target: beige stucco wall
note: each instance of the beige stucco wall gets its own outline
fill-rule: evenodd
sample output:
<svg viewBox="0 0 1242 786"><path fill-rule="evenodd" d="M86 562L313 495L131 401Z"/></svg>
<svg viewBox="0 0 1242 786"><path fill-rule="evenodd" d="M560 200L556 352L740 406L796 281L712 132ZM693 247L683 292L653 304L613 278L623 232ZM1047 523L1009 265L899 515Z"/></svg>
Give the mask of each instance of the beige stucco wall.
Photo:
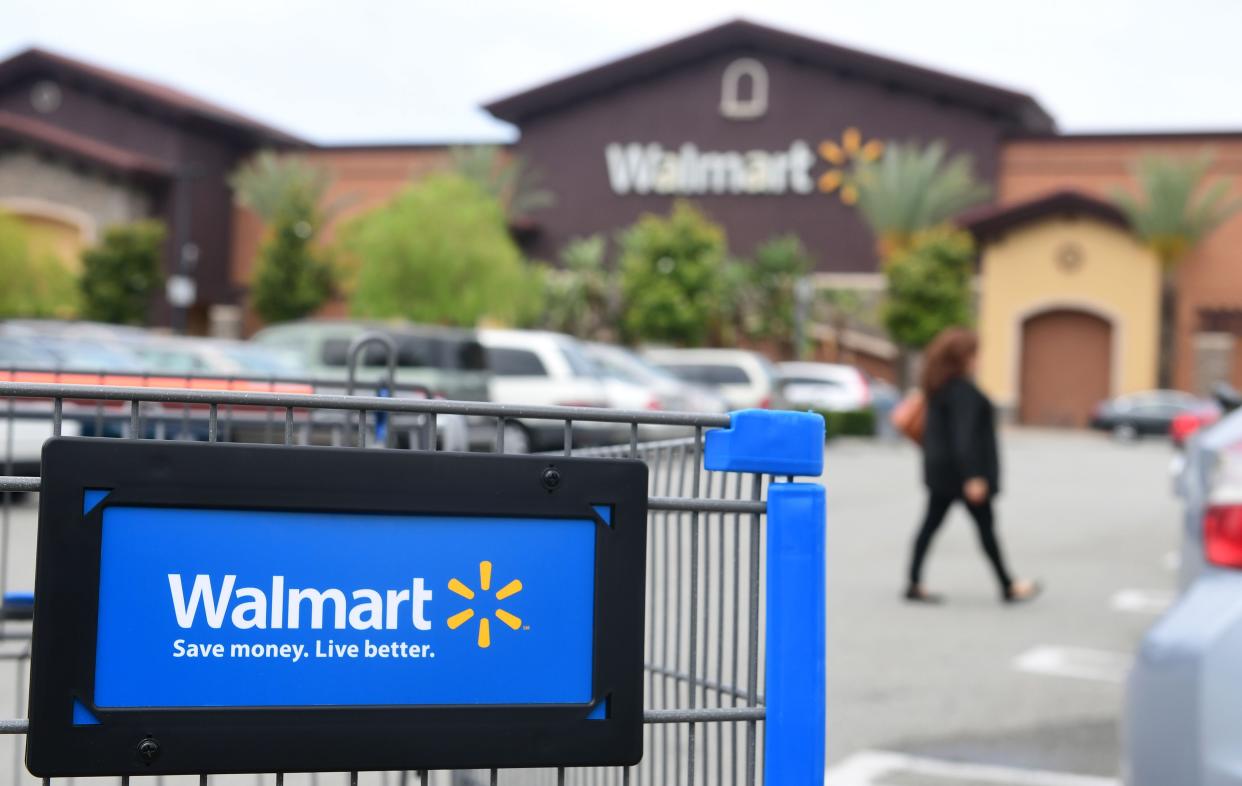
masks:
<svg viewBox="0 0 1242 786"><path fill-rule="evenodd" d="M88 242L93 241L96 233L112 225L138 220L149 215L152 207L148 198L141 190L124 183L82 171L74 167L47 160L32 152L19 150L12 153L0 154L0 205L19 215L41 215L59 219L79 217L74 223L79 223Z"/></svg>
<svg viewBox="0 0 1242 786"><path fill-rule="evenodd" d="M1156 384L1159 317L1159 268L1155 257L1122 229L1098 220L1050 217L1012 231L984 247L981 266L979 329L981 341L978 381L999 406L1015 407L1018 396L1022 321L1053 308L1074 308L1108 319L1113 328L1111 391L1113 395L1153 388ZM1079 264L1073 270L1058 261L1059 254L1071 243L1078 251Z"/></svg>
<svg viewBox="0 0 1242 786"><path fill-rule="evenodd" d="M1208 182L1227 182L1232 199L1242 197L1242 135L1223 133L1216 136L1199 134L1080 137L1071 135L1007 141L1004 146L998 177L997 200L1003 204L1025 201L1053 191L1071 189L1108 200L1117 188L1137 193L1133 165L1142 154L1184 158L1209 153L1212 159ZM1242 277L1239 273L1237 249L1242 248L1242 213L1237 213L1208 236L1178 268L1178 344L1175 356L1175 381L1178 388L1192 390L1195 384L1194 334L1201 329L1199 310L1242 308ZM1242 388L1242 363L1233 365L1233 383Z"/></svg>

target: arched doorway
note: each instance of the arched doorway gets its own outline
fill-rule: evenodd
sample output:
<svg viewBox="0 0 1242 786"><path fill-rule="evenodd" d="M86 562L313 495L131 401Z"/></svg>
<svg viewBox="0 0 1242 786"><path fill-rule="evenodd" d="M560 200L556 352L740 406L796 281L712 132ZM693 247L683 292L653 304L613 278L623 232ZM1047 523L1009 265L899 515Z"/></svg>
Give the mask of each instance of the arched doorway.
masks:
<svg viewBox="0 0 1242 786"><path fill-rule="evenodd" d="M1092 410L1097 403L1111 394L1113 328L1108 320L1085 311L1067 308L1045 311L1026 319L1022 326L1019 402L1019 419L1023 424L1044 426L1081 427L1087 425Z"/></svg>
<svg viewBox="0 0 1242 786"><path fill-rule="evenodd" d="M75 208L38 199L5 197L0 199L0 210L14 216L25 226L31 246L37 253L54 255L71 271L79 270L81 253L95 238L95 222L89 215Z"/></svg>

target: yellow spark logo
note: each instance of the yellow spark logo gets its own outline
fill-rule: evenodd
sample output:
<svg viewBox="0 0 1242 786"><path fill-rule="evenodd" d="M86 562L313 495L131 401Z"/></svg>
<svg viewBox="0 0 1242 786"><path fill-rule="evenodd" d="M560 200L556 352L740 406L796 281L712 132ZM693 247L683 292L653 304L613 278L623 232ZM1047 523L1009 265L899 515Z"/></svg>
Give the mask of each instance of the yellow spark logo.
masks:
<svg viewBox="0 0 1242 786"><path fill-rule="evenodd" d="M490 621L488 617L482 615L479 620L477 644L481 648L489 648L491 643ZM480 592L490 592L492 580L492 562L482 560L479 564ZM468 600L473 600L477 594L457 578L452 578L448 584L448 590ZM514 579L494 593L496 600L502 601L520 592L523 588L520 580ZM474 617L475 613L471 607L448 617L447 624L450 629L455 630ZM513 630L518 630L522 624L521 619L503 609L496 609L494 616Z"/></svg>
<svg viewBox="0 0 1242 786"><path fill-rule="evenodd" d="M843 132L840 144L832 140L822 141L818 147L819 156L833 166L819 176L818 185L820 191L826 193L837 191L840 199L846 205L854 205L858 198L858 191L850 172L850 165L857 162L870 162L878 159L883 152L884 144L881 140L872 139L863 144L861 131L854 127L849 127Z"/></svg>

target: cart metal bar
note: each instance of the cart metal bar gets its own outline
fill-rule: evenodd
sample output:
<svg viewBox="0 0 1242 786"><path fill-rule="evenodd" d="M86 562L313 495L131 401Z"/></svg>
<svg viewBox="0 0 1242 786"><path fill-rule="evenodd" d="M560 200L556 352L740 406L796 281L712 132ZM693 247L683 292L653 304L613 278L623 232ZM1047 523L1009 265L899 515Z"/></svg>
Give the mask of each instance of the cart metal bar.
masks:
<svg viewBox="0 0 1242 786"><path fill-rule="evenodd" d="M768 659L764 761L765 783L808 783L823 775L825 756L825 568L823 557L825 550L825 489L817 483L774 483L769 490L767 541L767 615L766 636Z"/></svg>
<svg viewBox="0 0 1242 786"><path fill-rule="evenodd" d="M636 423L712 428L725 428L731 423L729 414L719 414L597 408L513 405L433 399L398 399L385 397L200 390L166 388L0 382L0 396L128 401L136 405L140 402L237 405L261 407L281 407L449 414L477 416L627 424Z"/></svg>
<svg viewBox="0 0 1242 786"><path fill-rule="evenodd" d="M676 723L761 721L765 719L765 709L761 707L741 707L737 708L710 709L706 710L648 710L644 712L643 718L645 723L655 724L666 723Z"/></svg>
<svg viewBox="0 0 1242 786"><path fill-rule="evenodd" d="M766 509L766 504L762 501L702 499L675 497L650 497L648 504L650 510L709 513L739 513L762 514Z"/></svg>

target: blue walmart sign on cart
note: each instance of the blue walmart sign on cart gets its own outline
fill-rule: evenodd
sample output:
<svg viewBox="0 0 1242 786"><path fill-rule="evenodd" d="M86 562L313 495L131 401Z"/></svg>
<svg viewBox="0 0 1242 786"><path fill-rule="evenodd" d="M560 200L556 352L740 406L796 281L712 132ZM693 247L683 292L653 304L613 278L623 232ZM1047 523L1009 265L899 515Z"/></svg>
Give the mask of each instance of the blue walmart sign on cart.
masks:
<svg viewBox="0 0 1242 786"><path fill-rule="evenodd" d="M94 700L98 708L327 705L584 704L591 702L595 520L469 518L195 510L121 506L104 510Z"/></svg>
<svg viewBox="0 0 1242 786"><path fill-rule="evenodd" d="M37 580L28 767L40 776L623 764L641 759L641 691L646 469L640 462L297 448L63 439L45 448Z"/></svg>

